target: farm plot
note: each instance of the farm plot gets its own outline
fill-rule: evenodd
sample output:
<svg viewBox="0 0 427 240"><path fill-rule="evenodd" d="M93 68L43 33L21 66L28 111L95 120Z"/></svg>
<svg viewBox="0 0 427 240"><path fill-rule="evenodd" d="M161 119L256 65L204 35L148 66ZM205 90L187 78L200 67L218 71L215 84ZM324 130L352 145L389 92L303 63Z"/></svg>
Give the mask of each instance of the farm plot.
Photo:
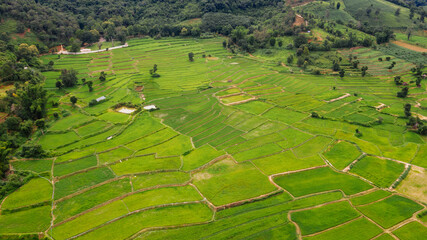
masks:
<svg viewBox="0 0 427 240"><path fill-rule="evenodd" d="M351 170L351 172L355 173L371 181L378 186L385 188L390 187L393 182L404 172L405 166L402 164L392 161L378 158L369 156L363 158L355 164Z"/></svg>
<svg viewBox="0 0 427 240"><path fill-rule="evenodd" d="M287 174L282 176L276 177L274 180L277 184L289 191L293 196L303 196L309 194L339 189L343 191L345 194L350 195L365 191L372 188L369 184L355 177L333 171L327 167L322 167L316 169Z"/></svg>
<svg viewBox="0 0 427 240"><path fill-rule="evenodd" d="M201 192L214 204L218 206L237 201L259 196L276 190L276 188L269 182L267 177L263 175L249 163L236 164L231 159L225 159L210 166L194 175L194 183Z"/></svg>
<svg viewBox="0 0 427 240"><path fill-rule="evenodd" d="M324 206L303 211L293 212L291 214L291 219L297 223L301 229L302 235L307 235L322 231L340 224L344 223L360 216L360 213L353 209L349 203L345 201L329 204Z"/></svg>
<svg viewBox="0 0 427 240"><path fill-rule="evenodd" d="M352 221L334 229L328 230L317 235L310 237L305 237L302 239L315 240L326 240L341 239L345 239L351 236L355 240L360 240L371 239L376 236L383 232L382 230L376 225L365 218L359 218L359 219ZM364 231L358 231L362 229Z"/></svg>
<svg viewBox="0 0 427 240"><path fill-rule="evenodd" d="M11 164L13 167L13 169L18 170L31 171L39 173L51 171L52 165L53 160L28 160L24 161L15 161L11 162Z"/></svg>
<svg viewBox="0 0 427 240"><path fill-rule="evenodd" d="M347 166L355 160L361 155L360 151L352 144L347 142L338 142L325 152L323 154L330 163L335 167L340 170L344 169Z"/></svg>
<svg viewBox="0 0 427 240"><path fill-rule="evenodd" d="M0 239L6 234L43 233L54 239L65 239L78 236L83 239L297 239L297 226L302 232L301 239L345 239L350 235L357 240L389 237L371 219L386 229L407 221L391 229L391 234L403 238L416 238L415 232L423 232L422 228L408 220L424 208L413 200L425 202L425 171L427 155L425 138L407 129L403 108L404 103L424 102L424 82L421 88L411 89L409 99L397 99L392 76L401 73L405 81L415 80L408 71L414 64L395 56L395 47L378 51L366 48L340 50L346 57L353 53L363 66L369 66L368 76L360 77L359 72L345 67L349 74L342 78L332 75L317 76L300 73L287 74L269 60L263 63L256 58L233 55L222 47L223 38L196 39L165 37L161 39L135 38L128 40L129 47L104 53L81 56L63 56L59 59L48 55L42 57L44 62L54 61L55 72L45 72L47 79L45 88L53 94L49 101L58 102L59 106L51 107L46 119L48 128L43 133L37 130L31 143L40 144L49 154L46 159L19 159L19 149L15 158L9 161L15 171L29 171L44 178L35 178L7 197L1 206L0 223ZM94 91L89 92L87 86L79 85L66 91L50 89L56 80L57 70L73 68L79 71L79 80L83 77L94 82ZM387 188L403 173L406 163L413 165L408 175L396 188L397 193L377 188ZM142 111L127 115L114 111L116 104L135 104ZM370 37L338 24L344 34L353 33L358 37ZM348 7L341 1L342 9L331 12L334 17L343 17ZM148 73L156 63L160 77L152 78ZM98 78L100 70L108 70L107 80L101 83ZM89 101L106 96L106 101L89 107ZM325 38L328 34L320 29L313 29L314 36ZM79 101L74 107L69 104L69 96L77 96ZM153 104L159 109L145 112L142 107ZM195 62L188 62L188 52L195 52ZM397 65L390 72L387 67L395 60ZM382 103L388 106L381 110L374 109ZM56 121L52 115L55 111L61 116ZM424 110L413 107L413 111L422 114ZM282 52L275 47L271 50L278 55ZM323 11L327 4L317 4ZM321 118L311 117L313 111ZM354 134L357 128L362 136Z"/></svg>
<svg viewBox="0 0 427 240"><path fill-rule="evenodd" d="M385 199L368 205L357 207L362 213L380 225L385 228L389 228L406 219L410 218L414 212L420 211L423 207L420 205L406 198L396 195Z"/></svg>
<svg viewBox="0 0 427 240"><path fill-rule="evenodd" d="M44 202L50 201L52 197L52 186L50 182L45 179L41 178L36 178L31 180L26 184L10 195L4 200L1 206L2 211L15 209L33 205Z"/></svg>
<svg viewBox="0 0 427 240"><path fill-rule="evenodd" d="M402 240L419 239L423 239L427 234L427 227L415 221L407 224L394 231L393 234L394 234Z"/></svg>

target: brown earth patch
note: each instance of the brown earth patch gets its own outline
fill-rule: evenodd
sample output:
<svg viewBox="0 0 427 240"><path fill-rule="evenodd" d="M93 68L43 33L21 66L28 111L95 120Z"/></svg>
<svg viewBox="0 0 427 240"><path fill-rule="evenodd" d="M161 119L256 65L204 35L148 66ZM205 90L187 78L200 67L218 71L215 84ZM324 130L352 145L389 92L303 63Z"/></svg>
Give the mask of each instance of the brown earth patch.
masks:
<svg viewBox="0 0 427 240"><path fill-rule="evenodd" d="M30 28L27 28L26 32L25 30L24 33L17 33L16 35L20 37L20 38L24 38L26 34L27 33L31 32Z"/></svg>
<svg viewBox="0 0 427 240"><path fill-rule="evenodd" d="M295 23L294 21L293 26L300 26L304 24L305 24L305 20L301 15L297 14L296 13Z"/></svg>
<svg viewBox="0 0 427 240"><path fill-rule="evenodd" d="M393 41L392 43L397 45L408 49L413 51L422 52L427 52L427 49L425 48L414 45L409 44L401 41Z"/></svg>
<svg viewBox="0 0 427 240"><path fill-rule="evenodd" d="M293 7L302 6L306 5L311 2L316 1L314 0L287 0L286 2Z"/></svg>
<svg viewBox="0 0 427 240"><path fill-rule="evenodd" d="M407 177L403 180L397 188L397 191L423 202L427 202L427 173L425 168L419 167L413 165L410 172Z"/></svg>
<svg viewBox="0 0 427 240"><path fill-rule="evenodd" d="M143 90L143 86L137 86L135 89L135 91L140 92Z"/></svg>

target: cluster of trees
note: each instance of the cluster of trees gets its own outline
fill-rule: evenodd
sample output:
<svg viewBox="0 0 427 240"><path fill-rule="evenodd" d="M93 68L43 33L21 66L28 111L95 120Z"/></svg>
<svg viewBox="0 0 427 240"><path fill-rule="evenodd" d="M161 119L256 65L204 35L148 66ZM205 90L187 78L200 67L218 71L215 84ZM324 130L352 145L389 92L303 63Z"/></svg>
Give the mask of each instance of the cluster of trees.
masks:
<svg viewBox="0 0 427 240"><path fill-rule="evenodd" d="M3 32L0 36L0 81L5 82L36 82L39 77L37 73L36 75L33 70L35 68L41 68L42 64L38 57L39 52L37 47L34 45L29 46L28 44L24 43L18 46L12 43L11 39Z"/></svg>
<svg viewBox="0 0 427 240"><path fill-rule="evenodd" d="M55 46L60 44L75 45L87 43L89 44L97 42L101 36L109 40L125 41L127 36L148 35L153 36L175 36L179 35L190 36L199 36L203 32L217 32L228 36L237 26L256 27L263 25L268 25L280 29L288 25L282 21L294 16L289 7L285 7L283 0L208 0L196 1L192 0L170 1L135 0L95 1L87 0L71 1L63 0L4 0L0 5L0 15L13 18L24 24L19 24L19 31L29 27L39 38L50 46ZM185 24L181 22L195 18L202 18L201 26L190 24ZM72 50L79 50L74 46Z"/></svg>
<svg viewBox="0 0 427 240"><path fill-rule="evenodd" d="M6 96L0 99L0 111L9 114L4 122L0 124L0 178L4 178L8 168L8 155L15 152L20 146L26 142L28 137L32 134L35 128L44 129L47 105L48 94L41 84L45 80L40 71L53 67L52 63L44 66L38 58L39 51L36 46L25 44L16 45L3 35L1 35L0 46L0 79L3 83L8 82L14 84L14 88L6 92ZM38 145L26 145L19 154L24 157L39 157L45 153ZM7 183L3 181L2 185L11 187Z"/></svg>
<svg viewBox="0 0 427 240"><path fill-rule="evenodd" d="M59 12L47 6L43 6L38 0L3 0L0 4L0 15L3 17L11 17L21 22L26 26L22 28L29 28L34 32L35 32L40 40L49 44L50 45L58 45L65 42L75 34L75 32L79 27L77 20L69 14Z"/></svg>
<svg viewBox="0 0 427 240"><path fill-rule="evenodd" d="M421 135L427 135L427 126L424 121L423 121L418 117L416 117L412 116L411 109L411 104L407 103L404 106L404 113L406 118L408 118L407 126L411 128Z"/></svg>

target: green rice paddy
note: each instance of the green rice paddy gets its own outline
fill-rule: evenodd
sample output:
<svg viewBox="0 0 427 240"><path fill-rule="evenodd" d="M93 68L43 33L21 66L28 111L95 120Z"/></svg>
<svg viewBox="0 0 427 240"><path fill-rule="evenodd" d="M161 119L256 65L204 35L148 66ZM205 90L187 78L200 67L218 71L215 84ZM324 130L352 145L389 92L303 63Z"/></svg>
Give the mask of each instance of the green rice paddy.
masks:
<svg viewBox="0 0 427 240"><path fill-rule="evenodd" d="M42 57L43 62L54 61L55 69L73 68L79 71L79 77L94 81L93 93L85 85L63 90L54 90L55 72L44 72L47 78L45 86L60 106L50 110L47 130L34 135L32 140L51 152L51 157L46 159L12 159L11 164L14 171L31 171L35 176L28 183L2 200L0 219L0 238L26 233L40 233L55 239L312 239L318 240L387 238L389 233L402 239L414 239L425 232L425 224L407 220L425 208L425 203L415 197L399 195L389 188L402 174L407 164L425 168L427 164L426 138L407 130L402 105L425 98L425 93L413 95L404 100L394 97L398 89L383 66L370 68L371 76L365 78L348 76L343 79L328 75L320 76L277 72L256 58L231 54L222 47L222 38L200 39L174 38L152 39L129 39L129 47L96 54L55 56L49 55ZM116 112L113 108L117 103L131 103L140 107L153 104L159 109L151 112L143 110L128 114ZM373 64L382 52L362 49L352 51L359 59ZM413 66L403 59L397 59L396 72L404 72ZM154 64L158 65L159 78L152 78L148 73ZM106 101L89 107L89 101L106 96ZM105 83L98 80L100 69L108 73ZM75 107L69 104L69 94L79 98ZM195 62L188 62L188 52L195 52ZM324 118L311 118L312 111ZM54 119L53 112L61 113L59 119ZM346 3L348 10L353 12L354 6ZM376 110L382 102L387 108ZM348 93L349 97L332 101ZM333 16L345 13L334 11ZM363 134L355 135L356 128Z"/></svg>

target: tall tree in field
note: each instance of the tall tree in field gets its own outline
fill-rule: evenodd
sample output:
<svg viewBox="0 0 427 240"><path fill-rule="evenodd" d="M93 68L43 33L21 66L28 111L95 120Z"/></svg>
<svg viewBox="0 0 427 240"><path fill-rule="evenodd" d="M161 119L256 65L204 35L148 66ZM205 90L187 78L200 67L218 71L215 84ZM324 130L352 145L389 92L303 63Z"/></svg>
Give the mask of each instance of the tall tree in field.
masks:
<svg viewBox="0 0 427 240"><path fill-rule="evenodd" d="M72 87L76 85L77 83L78 78L77 77L78 72L76 70L72 69L69 70L65 69L61 71L61 74L59 78L61 80L64 87Z"/></svg>
<svg viewBox="0 0 427 240"><path fill-rule="evenodd" d="M343 78L344 78L345 74L345 70L343 69L341 69L339 73L340 77Z"/></svg>
<svg viewBox="0 0 427 240"><path fill-rule="evenodd" d="M106 79L107 74L103 71L100 73L99 80L102 82L104 82Z"/></svg>
<svg viewBox="0 0 427 240"><path fill-rule="evenodd" d="M77 103L78 100L77 97L73 96L70 98L70 102L71 102L73 106Z"/></svg>
<svg viewBox="0 0 427 240"><path fill-rule="evenodd" d="M21 118L25 120L29 119L34 120L46 117L47 92L40 84L29 84L24 86L17 89L16 94L18 98L18 104L17 115Z"/></svg>
<svg viewBox="0 0 427 240"><path fill-rule="evenodd" d="M404 105L404 112L406 117L410 117L412 115L411 112L411 104L408 103Z"/></svg>
<svg viewBox="0 0 427 240"><path fill-rule="evenodd" d="M363 78L365 76L368 69L368 67L367 66L363 66L361 70L362 70L362 74L361 72L362 76Z"/></svg>
<svg viewBox="0 0 427 240"><path fill-rule="evenodd" d="M87 83L88 89L89 87L89 92L92 92L93 90L93 82L92 81L88 81Z"/></svg>
<svg viewBox="0 0 427 240"><path fill-rule="evenodd" d="M189 60L189 61L193 62L194 60L194 54L195 53L191 52L188 54Z"/></svg>

